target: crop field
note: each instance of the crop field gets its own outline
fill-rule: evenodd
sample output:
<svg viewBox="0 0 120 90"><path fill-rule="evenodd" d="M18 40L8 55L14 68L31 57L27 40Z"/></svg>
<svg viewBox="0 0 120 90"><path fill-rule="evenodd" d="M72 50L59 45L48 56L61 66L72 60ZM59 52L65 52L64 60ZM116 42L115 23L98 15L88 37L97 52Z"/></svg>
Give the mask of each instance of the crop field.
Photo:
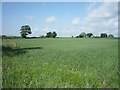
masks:
<svg viewBox="0 0 120 90"><path fill-rule="evenodd" d="M13 39L3 40L2 60L3 82L3 87L6 88L118 88L118 41L117 39L93 38L39 38L37 39Z"/></svg>

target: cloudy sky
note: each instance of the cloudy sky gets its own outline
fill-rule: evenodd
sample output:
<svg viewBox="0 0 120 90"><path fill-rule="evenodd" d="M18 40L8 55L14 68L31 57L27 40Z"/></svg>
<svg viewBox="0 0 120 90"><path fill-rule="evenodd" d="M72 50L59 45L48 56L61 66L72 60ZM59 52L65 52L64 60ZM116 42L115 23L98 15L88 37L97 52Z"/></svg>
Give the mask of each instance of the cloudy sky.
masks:
<svg viewBox="0 0 120 90"><path fill-rule="evenodd" d="M2 34L8 35L11 36L11 35L20 36L20 29L22 25L30 25L30 26L32 30L32 34L28 36L35 36L46 35L46 33L51 31L56 31L59 37L71 37L72 35L75 36L79 35L82 32L88 33L90 32L94 34L94 35L98 35L101 33L105 33L112 34L115 36L119 35L118 34L118 3L116 2L2 2Z"/></svg>

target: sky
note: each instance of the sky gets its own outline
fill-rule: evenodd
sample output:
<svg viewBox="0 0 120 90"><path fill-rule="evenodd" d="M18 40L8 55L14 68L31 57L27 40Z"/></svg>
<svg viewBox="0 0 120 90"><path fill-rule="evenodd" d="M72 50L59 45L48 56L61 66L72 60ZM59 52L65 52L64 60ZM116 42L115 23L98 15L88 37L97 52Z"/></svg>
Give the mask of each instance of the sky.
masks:
<svg viewBox="0 0 120 90"><path fill-rule="evenodd" d="M3 35L14 36L20 36L20 30L21 26L26 25L30 25L32 33L33 34L27 36L37 36L46 35L47 32L51 32L56 31L58 37L67 37L76 36L80 34L82 32L89 33L93 33L94 35L98 35L102 33L112 34L115 36L119 35L118 34L118 3L116 2L2 2L2 33Z"/></svg>

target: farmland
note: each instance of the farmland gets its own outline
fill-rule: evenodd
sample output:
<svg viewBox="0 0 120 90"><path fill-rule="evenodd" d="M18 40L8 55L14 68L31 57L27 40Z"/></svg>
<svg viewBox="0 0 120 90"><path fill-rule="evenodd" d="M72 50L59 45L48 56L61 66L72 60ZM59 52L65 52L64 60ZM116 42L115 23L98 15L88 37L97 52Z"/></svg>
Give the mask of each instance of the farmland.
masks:
<svg viewBox="0 0 120 90"><path fill-rule="evenodd" d="M2 69L3 67L3 87L6 88L118 88L118 41L117 39L93 38L40 38L36 39L13 39L3 40L3 43L16 43L16 46L4 47L3 48L2 65L3 63Z"/></svg>

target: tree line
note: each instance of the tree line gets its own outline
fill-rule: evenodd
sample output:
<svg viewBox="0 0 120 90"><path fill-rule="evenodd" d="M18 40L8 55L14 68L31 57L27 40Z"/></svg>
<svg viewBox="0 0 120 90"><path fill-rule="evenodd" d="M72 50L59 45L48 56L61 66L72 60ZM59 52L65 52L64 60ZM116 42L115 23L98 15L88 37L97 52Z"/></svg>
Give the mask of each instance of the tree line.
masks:
<svg viewBox="0 0 120 90"><path fill-rule="evenodd" d="M99 37L104 38L111 37L115 37L111 34L107 35L106 33L101 33L100 36L94 36L93 33L87 33L83 32L81 33L77 36L75 37L78 38L85 38L89 37L87 38L94 37ZM29 25L24 25L26 26L21 26L20 32L21 36L21 37L26 38L26 37L28 34L32 34L31 29ZM53 32L50 32L46 33L46 36L43 35L39 37L44 38L46 38L44 37L49 38L56 38L57 34L54 30ZM73 36L72 37L73 39Z"/></svg>
<svg viewBox="0 0 120 90"><path fill-rule="evenodd" d="M83 38L90 37L88 38L92 37L96 37L95 38L99 37L104 38L110 37L114 37L113 34L109 34L109 35L106 33L102 33L98 36L94 36L93 33L87 33L87 34L84 32L80 33L82 34L78 34L80 35L75 37L78 38ZM73 37L73 36L72 35L72 37Z"/></svg>
<svg viewBox="0 0 120 90"><path fill-rule="evenodd" d="M28 34L32 34L31 29L29 25L24 25L26 26L21 26L20 32L21 36L21 37L26 38ZM57 34L54 30L54 32L48 32L46 36L41 35L43 36L40 37L44 38L42 37L54 38L58 35Z"/></svg>

